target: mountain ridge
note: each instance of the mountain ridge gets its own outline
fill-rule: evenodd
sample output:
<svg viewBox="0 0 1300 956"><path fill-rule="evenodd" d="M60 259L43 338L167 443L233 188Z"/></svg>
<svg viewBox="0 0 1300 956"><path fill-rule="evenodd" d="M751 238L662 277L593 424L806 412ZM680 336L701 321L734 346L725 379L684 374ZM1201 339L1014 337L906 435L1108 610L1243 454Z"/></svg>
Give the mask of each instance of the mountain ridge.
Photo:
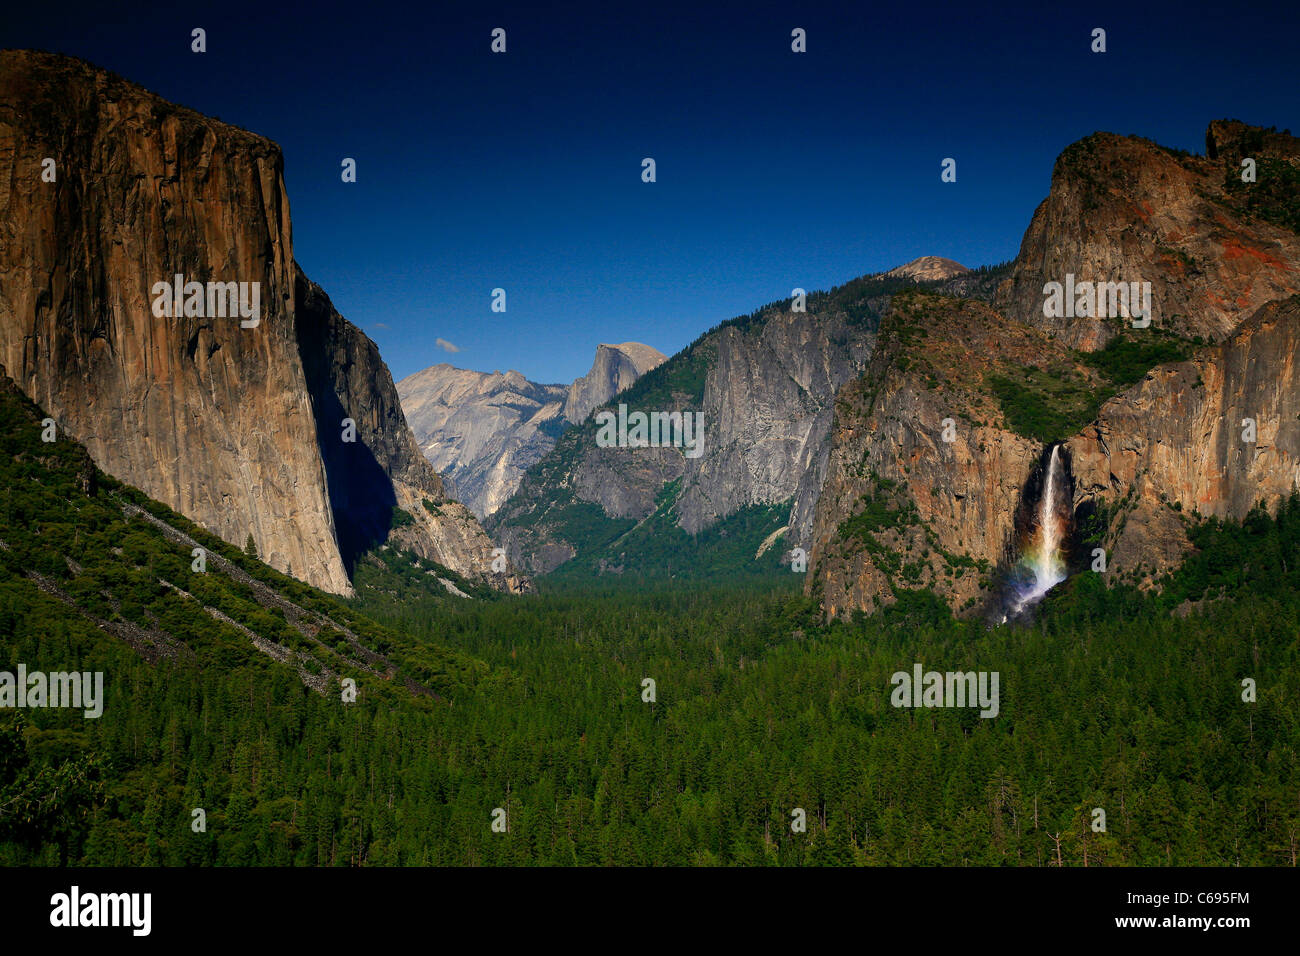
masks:
<svg viewBox="0 0 1300 956"><path fill-rule="evenodd" d="M914 278L877 273L851 281L830 291L809 293L800 312L792 299L768 304L752 313L721 322L637 382L619 399L632 409L701 412L721 429L707 434L704 455L691 461L675 448L600 448L590 422L561 436L554 450L526 472L518 492L486 522L515 562L535 573L548 573L583 552L601 549L629 527L668 507L674 524L694 536L745 510L785 504L796 540L809 528L825 460L834 392L864 365L874 338L874 325L892 293L917 287ZM658 499L671 483L673 500L668 505ZM774 529L768 526L753 544L751 554Z"/></svg>
<svg viewBox="0 0 1300 956"><path fill-rule="evenodd" d="M1011 523L1046 444L1060 441L1072 462L1074 545L1089 550L1081 571L1097 563L1103 580L1154 588L1189 556L1196 527L1207 517L1243 521L1258 503L1274 512L1300 482L1297 362L1300 352L1300 238L1287 216L1300 179L1300 139L1229 121L1209 124L1207 157L1189 157L1137 137L1096 134L1066 148L1055 167L1051 190L1034 215L1019 253L985 309L953 325L960 301L939 296L915 302L896 299L881 328L896 345L874 356L869 373L844 389L837 404L830 467L819 505L805 593L818 596L827 617L875 612L921 589L936 593L955 613L978 613L995 600L1014 558ZM1154 286L1152 324L1133 328L1131 319L1084 316L1069 321L1044 315L1045 282L1062 280L1068 272L1085 281L1142 277ZM1255 153L1269 176L1260 198L1233 194L1243 148Z"/></svg>
<svg viewBox="0 0 1300 956"><path fill-rule="evenodd" d="M591 370L570 385L534 383L516 371L475 372L442 362L401 379L395 386L419 446L434 468L448 480L452 489L480 519L491 515L517 488L524 471L552 448L556 439L568 425L579 424L595 409L666 358L651 346L630 342L597 345Z"/></svg>
<svg viewBox="0 0 1300 956"><path fill-rule="evenodd" d="M1015 261L974 270L931 256L806 297L806 309L825 336L809 355L853 357L831 387L809 393L791 361L809 343L793 300L774 303L715 326L626 393L629 409L703 411L713 452L694 465L672 448L597 448L593 429L569 433L525 475L519 491L487 524L517 562L542 575L580 557L592 573L630 573L650 551L620 550L632 528L654 517L697 535L746 507L791 502L784 534L768 525L753 543L781 540L787 566L797 567L797 546L811 553L806 586L831 616L883 608L901 589L933 589L957 611L974 611L993 597L1006 562L1012 520L1045 441L1065 441L1079 470L1076 511L1104 511L1100 540L1112 559L1107 580L1136 575L1148 585L1187 554L1188 536L1170 507L1242 520L1248 497L1277 504L1292 480L1292 440L1283 397L1260 379L1238 376L1259 399L1260 452L1274 456L1226 499L1206 486L1193 490L1161 452L1174 430L1193 426L1185 393L1143 399L1142 380L1189 358L1209 383L1208 354L1225 363L1268 362L1288 382L1297 342L1288 335L1289 296L1300 292L1300 240L1292 230L1300 147L1286 134L1218 120L1209 126L1207 156L1192 157L1139 138L1097 133L1065 148L1056 164L1051 189L1031 220ZM1150 281L1156 305L1150 326L1133 328L1129 316L1054 320L1043 309L1048 281L1065 281L1067 272L1082 282ZM932 297L921 310L965 350L925 347L926 327L894 309L915 295ZM1258 195L1235 186L1243 151L1255 152L1265 177ZM1274 315L1278 317L1251 349L1231 345L1253 315ZM795 421L805 422L801 441L763 466L763 452ZM935 471L937 460L956 461L941 433L950 419L964 465L954 473ZM1141 428L1126 402L1138 401L1163 430L1163 444ZM877 335L886 316L891 337L908 341L876 361ZM1206 465L1180 445L1177 466L1195 472ZM1112 438L1146 464L1117 463ZM1229 402L1218 400L1204 415L1236 415ZM966 397L942 389L966 377ZM1161 483L1178 484L1178 494L1150 490ZM1151 532L1146 546L1135 535L1144 522ZM1107 477L1108 460L1128 478ZM761 358L778 341L781 358ZM941 266L931 281L912 277ZM779 395L790 380L799 386L790 396ZM1156 412L1171 403L1177 415Z"/></svg>

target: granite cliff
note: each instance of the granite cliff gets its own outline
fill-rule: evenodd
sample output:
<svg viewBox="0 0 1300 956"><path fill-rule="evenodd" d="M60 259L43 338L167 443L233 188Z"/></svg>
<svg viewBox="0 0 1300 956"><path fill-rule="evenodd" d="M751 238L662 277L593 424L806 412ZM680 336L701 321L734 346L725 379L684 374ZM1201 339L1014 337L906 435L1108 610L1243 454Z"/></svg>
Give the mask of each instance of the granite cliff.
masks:
<svg viewBox="0 0 1300 956"><path fill-rule="evenodd" d="M640 343L628 342L615 345L599 344L591 369L586 375L574 381L568 388L564 409L564 418L571 424L581 424L593 411L627 388L648 371L661 365L668 358L652 347Z"/></svg>
<svg viewBox="0 0 1300 956"><path fill-rule="evenodd" d="M1107 535L1112 572L1129 572L1145 583L1179 563L1189 546L1185 532L1188 521L1203 517L1242 519L1258 503L1274 513L1281 500L1300 487L1300 300L1299 296L1263 305L1220 344L1200 349L1187 361L1157 366L1142 381L1103 405L1097 421L1070 439L1077 503L1103 502L1112 514Z"/></svg>
<svg viewBox="0 0 1300 956"><path fill-rule="evenodd" d="M592 421L561 435L553 451L527 471L517 493L489 520L488 527L505 543L512 558L531 572L547 573L581 555L603 569L613 562L619 569L644 567L644 552L626 543L626 535L653 522L665 532L681 531L692 540L715 528L722 537L733 532L722 523L761 515L762 522L748 521L744 533L754 537L749 555L774 535L796 545L809 534L827 460L833 399L840 387L861 373L873 348L877 319L894 292L918 287L911 275L880 275L860 278L828 292L808 294L801 312L793 299L771 304L752 314L724 322L636 382L618 398L630 411L701 413L704 431L701 454L688 458L680 447L600 447Z"/></svg>
<svg viewBox="0 0 1300 956"><path fill-rule="evenodd" d="M1068 345L1089 351L1104 346L1124 323L1117 319L1079 316L1047 318L1044 314L1044 285L1073 275L1077 282L1150 282L1154 327L1182 337L1217 342L1232 332L1244 317L1266 302L1295 293L1300 272L1300 213L1295 206L1300 187L1300 141L1288 134L1254 128L1235 121L1215 121L1207 130L1207 154L1196 156L1167 149L1145 139L1098 132L1066 148L1055 164L1049 194L1033 215L1008 281L999 290L994 303L1010 317L1042 327ZM1254 160L1255 182L1242 182L1244 159Z"/></svg>
<svg viewBox="0 0 1300 956"><path fill-rule="evenodd" d="M987 304L937 295L899 296L881 322L878 346L866 371L837 396L828 469L816 508L807 590L819 596L827 616L880 609L906 590L929 588L960 613L987 607L1011 558L1012 529L1048 443L1062 442L1071 468L1076 526L1092 516L1094 543L1106 550L1106 575L1150 586L1188 554L1190 524L1208 516L1242 519L1257 503L1271 509L1300 485L1300 384L1295 377L1300 344L1299 148L1290 135L1223 120L1210 125L1205 157L1187 156L1135 138L1096 134L1067 149L1056 165L1051 193L1034 215L1017 258ZM1135 328L1123 319L1046 318L1043 283L1063 280L1068 272L1081 281L1151 281L1154 305L1151 328ZM1245 157L1256 160L1256 182L1240 181Z"/></svg>
<svg viewBox="0 0 1300 956"><path fill-rule="evenodd" d="M458 369L444 362L413 374L396 383L402 405L420 446L430 463L451 484L451 491L481 519L493 514L517 489L524 472L553 448L556 438L571 424L581 424L593 410L636 381L641 375L665 361L663 354L648 346L631 342L598 347L591 371L569 386L534 383L515 371L486 373Z"/></svg>
<svg viewBox="0 0 1300 956"><path fill-rule="evenodd" d="M360 550L400 525L403 544L470 577L490 579L491 544L470 514L446 501L436 474L423 466L386 369L369 339L338 314L295 264L281 150L271 141L173 104L119 77L72 58L31 51L5 51L0 57L0 360L26 395L46 409L64 433L83 444L100 467L241 547L250 535L266 563L327 590L348 593L350 567ZM256 283L259 307L253 319L231 314L211 283ZM156 285L182 275L185 307L160 317ZM356 441L342 441L344 416L356 420ZM437 515L421 504L424 498L447 513Z"/></svg>
<svg viewBox="0 0 1300 956"><path fill-rule="evenodd" d="M1038 439L1018 433L1006 417L992 385L1028 366L1047 366L1058 379L1070 378L1081 391L1097 385L1096 375L1038 329L1005 317L983 303L928 294L897 296L881 322L877 349L865 374L845 387L837 398L829 461L811 532L808 589L819 591L828 617L852 610L873 611L894 600L896 588L928 588L946 598L955 609L971 610L989 594L1009 538L1022 488L1042 446Z"/></svg>

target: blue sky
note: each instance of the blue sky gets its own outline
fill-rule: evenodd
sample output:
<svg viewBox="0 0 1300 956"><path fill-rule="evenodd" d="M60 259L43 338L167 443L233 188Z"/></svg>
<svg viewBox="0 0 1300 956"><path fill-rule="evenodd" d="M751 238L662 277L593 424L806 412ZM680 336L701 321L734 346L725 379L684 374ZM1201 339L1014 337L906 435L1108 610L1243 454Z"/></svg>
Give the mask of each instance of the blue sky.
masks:
<svg viewBox="0 0 1300 956"><path fill-rule="evenodd" d="M298 16L269 4L95 5L8 11L0 36L4 47L35 47L82 56L170 99L274 139L284 150L297 259L343 313L376 340L396 379L440 361L481 370L515 368L534 380L565 383L588 370L596 343L637 340L671 354L717 323L802 288L821 289L931 253L973 266L1012 258L1062 147L1096 130L1131 133L1200 153L1209 120L1228 117L1300 131L1295 65L1300 59L1295 3L1219 7L1212 17L1183 4L1090 4L1052 10L1007 5L739 3L692 8L655 3L542 4L320 5ZM207 30L208 53L190 53L190 29ZM507 29L507 54L489 52L492 28ZM1107 54L1089 52L1092 28L1107 29ZM342 157L357 159L358 182L340 182ZM507 313L490 312L491 289L507 290ZM944 157L957 159L957 183L939 181ZM791 53L790 32L806 29L808 53ZM641 182L642 158L656 159L658 182Z"/></svg>

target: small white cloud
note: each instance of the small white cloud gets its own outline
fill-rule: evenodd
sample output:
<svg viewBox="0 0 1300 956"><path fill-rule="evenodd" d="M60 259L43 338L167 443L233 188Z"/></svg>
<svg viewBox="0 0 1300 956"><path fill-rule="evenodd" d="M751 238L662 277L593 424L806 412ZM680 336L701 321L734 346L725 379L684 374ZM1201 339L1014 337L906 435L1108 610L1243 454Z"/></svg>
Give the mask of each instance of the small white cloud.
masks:
<svg viewBox="0 0 1300 956"><path fill-rule="evenodd" d="M377 329L387 329L390 327L386 324L381 322L379 323L374 323L373 327Z"/></svg>
<svg viewBox="0 0 1300 956"><path fill-rule="evenodd" d="M442 338L437 338L434 343L442 349L450 353L458 353L461 349L449 341Z"/></svg>

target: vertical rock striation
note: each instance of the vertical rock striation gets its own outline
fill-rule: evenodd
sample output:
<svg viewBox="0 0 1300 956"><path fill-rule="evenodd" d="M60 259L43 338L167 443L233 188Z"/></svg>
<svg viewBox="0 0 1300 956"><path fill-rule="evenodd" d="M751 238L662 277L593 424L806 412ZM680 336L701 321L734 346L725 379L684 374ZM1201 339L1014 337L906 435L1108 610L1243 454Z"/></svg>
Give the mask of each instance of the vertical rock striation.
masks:
<svg viewBox="0 0 1300 956"><path fill-rule="evenodd" d="M108 72L71 58L31 51L0 52L0 360L27 395L46 409L108 471L240 546L251 534L261 557L274 567L335 593L351 591L344 553L380 531L373 505L352 516L360 501L409 503L415 487L435 487L410 461L410 438L382 363L369 340L340 319L326 319L313 287L296 270L281 153L273 142L168 102ZM152 285L180 273L186 281L259 283L261 311L255 328L241 327L240 318L198 314L154 317ZM320 441L332 428L340 388L352 410L371 426L361 441L377 467L343 466ZM455 550L465 539L458 533L420 541L438 560L458 569L469 565ZM54 159L57 181L42 181L44 159ZM308 318L299 315L299 295L305 293Z"/></svg>
<svg viewBox="0 0 1300 956"><path fill-rule="evenodd" d="M471 579L486 580L505 590L521 590L524 584L511 572L492 572L492 544L468 508L446 496L440 476L423 456L407 423L391 375L374 342L335 310L326 293L297 269L297 331L307 386L315 408L318 446L323 460L341 556L349 574L359 556L385 540L443 565ZM355 442L343 442L345 419L355 424ZM396 526L394 508L408 516Z"/></svg>
<svg viewBox="0 0 1300 956"><path fill-rule="evenodd" d="M1108 504L1113 514L1110 524L1111 569L1140 571L1144 581L1180 563L1189 546L1184 523L1194 516L1241 519L1258 503L1274 512L1280 501L1300 487L1300 295L1262 307L1221 344L1199 350L1189 361L1155 367L1144 379L1103 406L1098 421L1070 440L1078 500ZM1254 441L1247 441L1247 420L1254 424Z"/></svg>
<svg viewBox="0 0 1300 956"><path fill-rule="evenodd" d="M599 344L592 367L586 375L574 381L568 389L564 409L564 417L570 424L579 424L586 420L593 410L605 404L614 396L628 388L647 372L663 363L667 357L652 347L640 343L629 342L616 345Z"/></svg>
<svg viewBox="0 0 1300 956"><path fill-rule="evenodd" d="M929 588L960 610L975 608L991 594L994 570L1004 560L1023 486L1040 454L1042 444L1011 429L988 385L989 377L1016 366L1068 362L1064 351L1038 330L1003 316L982 303L920 293L896 297L881 322L877 348L864 375L845 387L837 398L829 459L812 530L807 590L820 593L825 611L831 618L857 610L872 612L896 601L899 589Z"/></svg>

